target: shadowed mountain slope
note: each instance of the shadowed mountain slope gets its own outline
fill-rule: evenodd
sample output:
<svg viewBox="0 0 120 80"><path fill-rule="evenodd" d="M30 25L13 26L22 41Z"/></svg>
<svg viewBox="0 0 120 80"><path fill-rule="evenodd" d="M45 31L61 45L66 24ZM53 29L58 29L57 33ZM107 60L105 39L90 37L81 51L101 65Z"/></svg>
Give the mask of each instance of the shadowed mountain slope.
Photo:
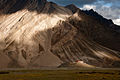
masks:
<svg viewBox="0 0 120 80"><path fill-rule="evenodd" d="M86 14L80 10L79 9L73 11L67 8L59 6L56 4L52 2L48 2L45 0L11 0L12 2L8 0L1 0L0 4L4 3L4 4L0 6L0 14L1 12L0 19L0 68L13 68L28 67L32 68L36 67L40 68L41 67L57 67L64 64L69 63L74 63L77 61L82 61L78 64L77 62L76 66L83 67L120 67L120 54L119 50L120 34L115 31L109 28L104 24L102 24L97 20L89 15ZM25 4L20 4L23 3Z"/></svg>
<svg viewBox="0 0 120 80"><path fill-rule="evenodd" d="M107 19L102 16L92 9L90 10L83 10L81 11L87 14L87 15L92 16L100 22L102 23L100 24L104 24L108 27L120 33L120 26L114 24L112 20L111 19Z"/></svg>
<svg viewBox="0 0 120 80"><path fill-rule="evenodd" d="M110 20L106 19L100 15L96 12L92 10L84 11L77 8L77 7L73 5L69 5L65 7L69 9L73 12L73 9L75 10L74 13L75 12L80 16L82 20L81 21L79 20L71 19L71 24L72 24L78 28L82 31L86 33L83 33L87 35L85 36L89 35L90 38L95 41L102 45L112 49L115 50L120 51L120 46L119 48L120 44L119 45L120 41L120 31L119 33L120 27L116 25Z"/></svg>

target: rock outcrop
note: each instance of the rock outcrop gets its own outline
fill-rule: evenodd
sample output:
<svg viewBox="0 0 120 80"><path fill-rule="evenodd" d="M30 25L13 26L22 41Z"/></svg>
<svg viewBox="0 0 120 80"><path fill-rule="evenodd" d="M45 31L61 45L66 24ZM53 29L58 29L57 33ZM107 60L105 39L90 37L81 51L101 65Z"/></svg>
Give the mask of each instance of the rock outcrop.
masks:
<svg viewBox="0 0 120 80"><path fill-rule="evenodd" d="M94 66L95 67L120 67L120 53L117 46L112 47L113 45L118 43L119 44L120 37L119 33L115 32L115 31L108 28L103 24L96 20L92 17L88 15L87 15L80 10L79 9L73 13L73 11L67 8L59 6L56 4L52 2L48 2L45 0L1 0L0 4L0 59L0 68L13 68L28 67L32 68L37 67L57 67L65 63L73 63L77 61L81 61L84 63L80 63L79 66L86 67L90 66L90 67ZM111 49L114 49L119 51L115 51ZM106 48L108 47L106 46L111 46L111 47ZM25 4L20 4L23 3ZM114 42L117 41L119 42Z"/></svg>

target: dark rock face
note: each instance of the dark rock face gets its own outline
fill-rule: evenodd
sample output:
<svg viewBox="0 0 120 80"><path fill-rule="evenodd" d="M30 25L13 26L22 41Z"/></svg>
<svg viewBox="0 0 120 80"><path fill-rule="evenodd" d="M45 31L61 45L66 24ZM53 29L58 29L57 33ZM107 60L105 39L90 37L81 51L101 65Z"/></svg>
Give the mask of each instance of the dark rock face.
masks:
<svg viewBox="0 0 120 80"><path fill-rule="evenodd" d="M2 13L13 13L19 10L23 9L27 1L28 0L4 0L0 1L0 3L3 5L0 5L0 11L2 11Z"/></svg>
<svg viewBox="0 0 120 80"><path fill-rule="evenodd" d="M115 24L111 21L113 20L109 20L105 18L96 12L92 9L90 10L83 10L81 11L87 14L87 15L92 16L99 20L100 22L104 22L106 24L110 24L108 25L113 24Z"/></svg>
<svg viewBox="0 0 120 80"><path fill-rule="evenodd" d="M27 8L29 10L38 10L40 12L44 7L47 2L46 0L1 0L0 2L1 6L0 4L0 9L1 13L5 14L9 14L14 13L20 10Z"/></svg>
<svg viewBox="0 0 120 80"><path fill-rule="evenodd" d="M27 2L27 0L16 0L15 4L12 6L11 7L8 11L9 15L11 13L13 13L20 10L24 8Z"/></svg>
<svg viewBox="0 0 120 80"><path fill-rule="evenodd" d="M92 9L90 10L82 10L82 12L88 15L93 17L98 20L101 24L104 24L108 27L120 33L120 26L115 25L111 19L107 19L102 16Z"/></svg>
<svg viewBox="0 0 120 80"><path fill-rule="evenodd" d="M78 12L76 11L80 9L78 8L73 4L71 4L64 7L70 9L73 13Z"/></svg>
<svg viewBox="0 0 120 80"><path fill-rule="evenodd" d="M47 1L45 0L38 0L38 5L37 10L41 11L44 7Z"/></svg>

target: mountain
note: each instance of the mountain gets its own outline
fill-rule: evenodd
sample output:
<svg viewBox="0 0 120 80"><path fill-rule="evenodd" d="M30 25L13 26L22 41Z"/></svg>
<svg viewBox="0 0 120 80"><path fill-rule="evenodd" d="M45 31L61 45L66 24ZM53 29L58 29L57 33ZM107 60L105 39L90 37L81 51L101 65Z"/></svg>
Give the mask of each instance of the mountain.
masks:
<svg viewBox="0 0 120 80"><path fill-rule="evenodd" d="M52 2L49 2L45 0L1 0L0 3L0 57L0 68L29 68L52 67L56 67L64 65L68 66L73 65L80 67L120 67L120 37L120 33L107 26L103 22L103 24L98 20L95 19L95 17L87 14L75 6L74 5L70 5L66 7L63 7L56 4Z"/></svg>
<svg viewBox="0 0 120 80"><path fill-rule="evenodd" d="M111 25L109 24L114 24L111 19L109 20L105 18L96 12L92 9L88 10L83 10L84 14L85 12L86 14L94 17L100 21L106 24Z"/></svg>
<svg viewBox="0 0 120 80"><path fill-rule="evenodd" d="M78 13L84 20L79 22L79 21L77 22L76 20L76 22L72 24L79 27L77 28L79 28L83 27L81 26L86 27L85 31L89 32L85 34L89 34L90 38L100 44L104 46L112 49L118 51L120 51L120 44L117 43L120 43L120 37L119 39L120 35L120 26L116 25L111 21L113 20L109 20L105 18L93 10L92 9L90 10L84 10L86 11L78 9L75 5L71 4L71 5L64 6L69 9L74 13L78 11L80 12ZM93 23L96 22L96 26L95 24L91 24ZM75 11L72 10L74 9ZM74 20L72 21L74 22ZM101 26L101 30L100 28ZM90 31L87 31L88 30Z"/></svg>
<svg viewBox="0 0 120 80"><path fill-rule="evenodd" d="M86 13L86 14L91 16L98 20L100 21L98 22L101 22L102 25L102 23L107 25L105 26L109 26L108 27L113 29L114 30L118 32L120 32L120 26L114 24L112 20L111 19L107 19L102 16L92 9L90 10L82 10L82 12Z"/></svg>

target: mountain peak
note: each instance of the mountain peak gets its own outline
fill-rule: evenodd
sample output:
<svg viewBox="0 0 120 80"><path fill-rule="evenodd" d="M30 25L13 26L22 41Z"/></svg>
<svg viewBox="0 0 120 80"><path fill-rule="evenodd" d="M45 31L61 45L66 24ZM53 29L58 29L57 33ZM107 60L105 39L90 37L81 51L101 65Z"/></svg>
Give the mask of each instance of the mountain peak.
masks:
<svg viewBox="0 0 120 80"><path fill-rule="evenodd" d="M86 14L95 18L101 22L106 24L109 25L114 24L112 20L111 19L107 19L105 18L101 15L92 9L88 10L82 10L82 12L84 12Z"/></svg>
<svg viewBox="0 0 120 80"><path fill-rule="evenodd" d="M78 8L73 4L69 4L71 5L64 6L69 9L74 13L76 13L79 8Z"/></svg>

